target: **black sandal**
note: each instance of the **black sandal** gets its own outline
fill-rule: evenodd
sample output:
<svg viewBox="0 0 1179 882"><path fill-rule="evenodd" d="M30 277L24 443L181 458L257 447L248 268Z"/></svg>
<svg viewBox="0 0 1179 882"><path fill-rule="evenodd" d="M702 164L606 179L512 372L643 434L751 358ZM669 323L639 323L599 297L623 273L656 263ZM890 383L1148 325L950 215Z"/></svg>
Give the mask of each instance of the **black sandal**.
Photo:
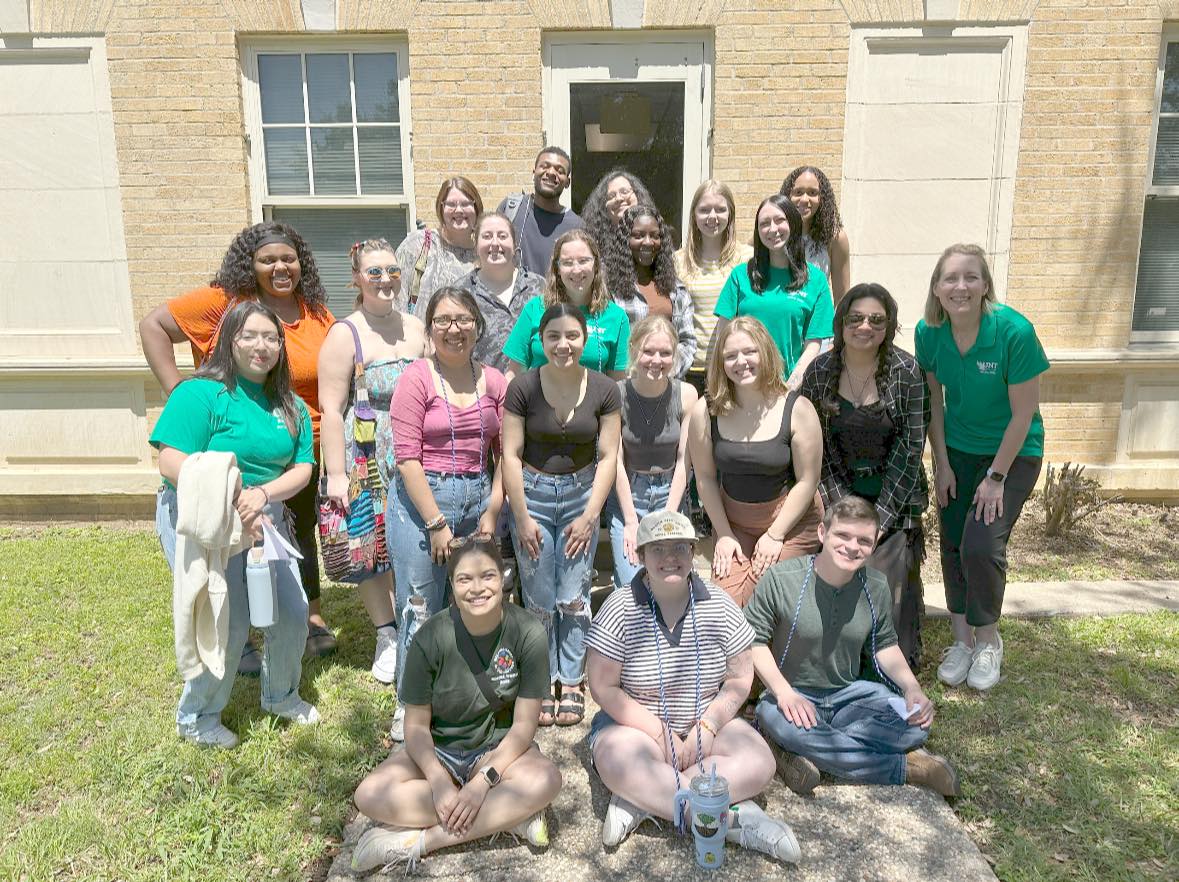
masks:
<svg viewBox="0 0 1179 882"><path fill-rule="evenodd" d="M556 725L563 727L576 726L584 720L585 712L585 696L583 691L566 693L563 690L558 707ZM563 715L572 715L573 719L568 721L563 721L559 718Z"/></svg>
<svg viewBox="0 0 1179 882"><path fill-rule="evenodd" d="M558 703L550 686L550 691L549 695L542 699L538 721L538 725L544 727L550 727L555 725L558 712ZM547 722L545 719L546 715L548 718Z"/></svg>

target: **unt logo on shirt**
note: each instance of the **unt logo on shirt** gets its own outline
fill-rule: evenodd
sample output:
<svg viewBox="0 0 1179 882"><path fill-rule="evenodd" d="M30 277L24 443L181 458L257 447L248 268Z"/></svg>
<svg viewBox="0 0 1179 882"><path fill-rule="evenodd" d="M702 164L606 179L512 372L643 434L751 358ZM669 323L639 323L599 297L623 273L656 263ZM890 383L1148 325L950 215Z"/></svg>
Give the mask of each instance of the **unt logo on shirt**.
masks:
<svg viewBox="0 0 1179 882"><path fill-rule="evenodd" d="M517 673L516 663L513 655L508 648L504 647L498 650L492 660L490 667L490 677L499 685L510 685Z"/></svg>
<svg viewBox="0 0 1179 882"><path fill-rule="evenodd" d="M275 407L272 411L272 415L274 416L276 428L287 429L287 426L284 418L282 409L279 407Z"/></svg>
<svg viewBox="0 0 1179 882"><path fill-rule="evenodd" d="M997 372L999 363L996 361L980 361L982 360L976 362L980 374L989 375L995 375Z"/></svg>

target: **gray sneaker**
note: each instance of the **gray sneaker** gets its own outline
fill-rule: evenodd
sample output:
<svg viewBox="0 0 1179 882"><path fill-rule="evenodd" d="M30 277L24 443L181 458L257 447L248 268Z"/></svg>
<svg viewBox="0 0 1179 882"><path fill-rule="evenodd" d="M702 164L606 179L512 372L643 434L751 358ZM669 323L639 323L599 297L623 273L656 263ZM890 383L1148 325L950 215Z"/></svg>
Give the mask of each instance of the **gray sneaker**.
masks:
<svg viewBox="0 0 1179 882"><path fill-rule="evenodd" d="M413 870L421 858L424 839L424 830L392 826L376 825L363 832L352 853L351 867L354 872L364 873L380 867L386 871L404 862L407 874Z"/></svg>
<svg viewBox="0 0 1179 882"><path fill-rule="evenodd" d="M652 819L651 815L643 811L620 796L612 795L606 813L602 830L602 838L603 844L609 847L617 846L646 820Z"/></svg>
<svg viewBox="0 0 1179 882"><path fill-rule="evenodd" d="M202 747L214 747L222 749L234 749L239 742L237 735L223 725L219 723L212 728L193 734L185 732L178 727L176 732L182 739Z"/></svg>
<svg viewBox="0 0 1179 882"><path fill-rule="evenodd" d="M949 686L957 686L966 680L972 665L974 649L961 642L955 642L943 652L943 659L937 670L937 675L939 680Z"/></svg>
<svg viewBox="0 0 1179 882"><path fill-rule="evenodd" d="M801 858L801 850L791 828L784 822L770 817L754 802L746 800L731 807L729 826L725 840L760 852L784 862L798 863Z"/></svg>
<svg viewBox="0 0 1179 882"><path fill-rule="evenodd" d="M988 690L997 684L1000 678L1001 666L1003 655L1003 642L1001 636L997 646L989 643L980 643L976 645L966 681L968 686L974 689L982 691Z"/></svg>
<svg viewBox="0 0 1179 882"><path fill-rule="evenodd" d="M400 743L404 742L404 727L405 711L403 705L398 704L393 717L389 733L390 739L395 742Z"/></svg>
<svg viewBox="0 0 1179 882"><path fill-rule="evenodd" d="M305 700L300 699L296 704L289 708L281 711L269 711L274 715L300 725L314 725L320 721L320 716L316 707Z"/></svg>

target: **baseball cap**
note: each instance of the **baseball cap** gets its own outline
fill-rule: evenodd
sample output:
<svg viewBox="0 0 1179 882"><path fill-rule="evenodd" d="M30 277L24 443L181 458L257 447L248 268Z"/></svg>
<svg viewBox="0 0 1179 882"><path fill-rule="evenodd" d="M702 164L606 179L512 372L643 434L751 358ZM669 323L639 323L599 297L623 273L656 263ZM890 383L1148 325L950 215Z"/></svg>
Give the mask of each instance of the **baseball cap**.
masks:
<svg viewBox="0 0 1179 882"><path fill-rule="evenodd" d="M690 519L677 511L664 510L651 513L642 518L638 526L636 544L640 548L652 542L666 540L688 540L696 543L698 538Z"/></svg>

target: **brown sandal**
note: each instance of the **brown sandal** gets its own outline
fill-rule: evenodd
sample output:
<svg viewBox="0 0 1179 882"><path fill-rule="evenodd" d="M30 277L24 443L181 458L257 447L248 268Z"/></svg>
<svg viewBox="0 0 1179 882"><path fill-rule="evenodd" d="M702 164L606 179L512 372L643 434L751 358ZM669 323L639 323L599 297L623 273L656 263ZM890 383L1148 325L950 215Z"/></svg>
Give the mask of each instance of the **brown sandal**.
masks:
<svg viewBox="0 0 1179 882"><path fill-rule="evenodd" d="M576 726L584 720L585 712L585 693L581 691L567 693L563 690L558 707L556 725L563 727ZM571 715L572 719L561 720L562 716L567 717Z"/></svg>
<svg viewBox="0 0 1179 882"><path fill-rule="evenodd" d="M541 705L538 725L544 727L552 727L556 722L556 718L558 711L558 704L557 699L551 693L541 701Z"/></svg>

